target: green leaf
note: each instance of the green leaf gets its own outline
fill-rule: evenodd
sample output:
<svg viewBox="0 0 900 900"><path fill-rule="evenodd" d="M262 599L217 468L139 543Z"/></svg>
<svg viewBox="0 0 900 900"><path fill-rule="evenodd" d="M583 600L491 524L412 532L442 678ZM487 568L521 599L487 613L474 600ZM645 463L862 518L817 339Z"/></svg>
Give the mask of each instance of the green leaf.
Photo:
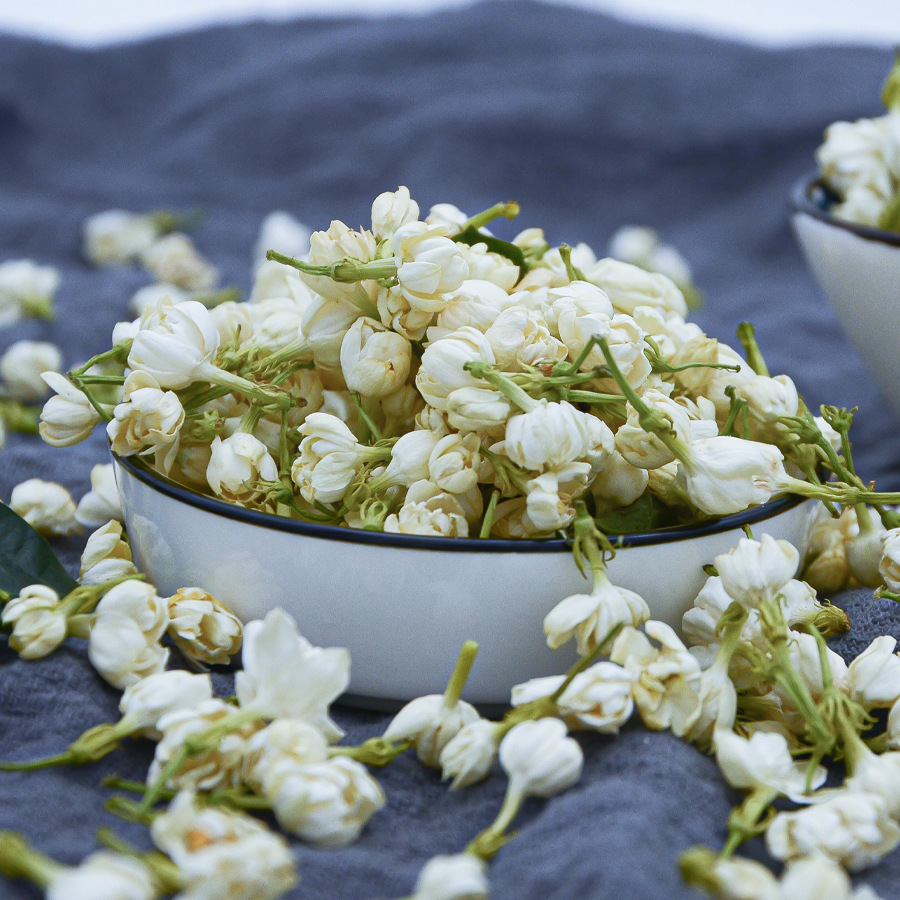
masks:
<svg viewBox="0 0 900 900"><path fill-rule="evenodd" d="M596 518L597 527L608 535L643 533L673 524L672 519L672 511L651 494L646 493L629 506L607 512Z"/></svg>
<svg viewBox="0 0 900 900"><path fill-rule="evenodd" d="M0 503L0 589L16 597L24 587L33 584L44 584L63 596L78 587L78 583L69 576L46 540L24 520L5 504Z"/></svg>
<svg viewBox="0 0 900 900"><path fill-rule="evenodd" d="M520 270L520 278L524 277L528 270L524 255L520 247L514 244L483 233L472 226L453 236L454 241L472 246L479 244L485 244L490 252L493 252L505 257L518 266Z"/></svg>

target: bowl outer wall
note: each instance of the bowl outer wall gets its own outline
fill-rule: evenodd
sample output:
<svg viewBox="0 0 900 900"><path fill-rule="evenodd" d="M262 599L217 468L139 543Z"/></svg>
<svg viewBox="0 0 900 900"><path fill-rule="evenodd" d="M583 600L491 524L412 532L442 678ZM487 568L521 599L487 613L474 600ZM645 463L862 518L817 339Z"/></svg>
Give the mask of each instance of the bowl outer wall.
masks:
<svg viewBox="0 0 900 900"><path fill-rule="evenodd" d="M372 701L405 701L425 694L442 692L464 640L476 639L481 647L463 697L476 704L507 704L511 687L531 678L563 673L576 661L573 641L554 652L546 646L542 626L544 615L566 595L588 592L590 585L576 569L570 553L459 552L379 546L307 536L245 522L202 509L161 492L134 476L113 457L125 522L136 563L164 596L182 587L201 586L246 621L260 618L277 605L295 617L303 634L316 646L348 646L352 661L349 694ZM608 568L612 582L641 594L648 602L652 616L680 630L681 619L707 578L701 567L732 547L744 533L737 529L653 545L621 548ZM752 525L756 538L765 533L791 541L804 555L816 503L806 501Z"/></svg>
<svg viewBox="0 0 900 900"><path fill-rule="evenodd" d="M792 228L809 267L824 293L840 317L844 330L864 361L885 398L896 412L900 413L900 268L900 236L834 220L823 210L814 209L807 192L816 184L816 177L806 177L795 187Z"/></svg>

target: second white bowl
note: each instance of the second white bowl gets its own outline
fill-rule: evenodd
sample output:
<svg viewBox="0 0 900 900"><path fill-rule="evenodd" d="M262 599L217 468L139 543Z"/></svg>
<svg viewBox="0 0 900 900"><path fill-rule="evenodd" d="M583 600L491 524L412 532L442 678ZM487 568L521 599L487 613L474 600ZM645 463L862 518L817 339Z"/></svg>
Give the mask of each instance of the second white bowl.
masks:
<svg viewBox="0 0 900 900"><path fill-rule="evenodd" d="M795 187L792 198L794 212L792 218L793 229L810 269L827 297L839 315L846 333L860 354L887 401L900 413L900 271L900 234L860 225L835 218L828 213L829 197L818 176L812 175L803 178Z"/></svg>

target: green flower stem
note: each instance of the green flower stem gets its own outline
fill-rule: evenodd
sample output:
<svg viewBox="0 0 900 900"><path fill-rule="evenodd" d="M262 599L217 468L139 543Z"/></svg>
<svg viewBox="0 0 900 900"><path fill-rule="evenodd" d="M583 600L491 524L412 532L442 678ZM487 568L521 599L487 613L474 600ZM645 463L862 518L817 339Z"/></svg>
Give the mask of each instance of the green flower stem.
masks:
<svg viewBox="0 0 900 900"><path fill-rule="evenodd" d="M594 578L594 591L599 587L601 577L606 580L606 561L615 558L616 550L606 536L597 526L596 522L589 512L583 499L575 502L576 516L573 526L572 552L574 561L580 572L586 577L585 562L591 568Z"/></svg>
<svg viewBox="0 0 900 900"><path fill-rule="evenodd" d="M579 390L573 390L563 387L555 389L559 400L563 400L571 403L584 403L596 406L622 406L626 403L626 399L619 395L612 395L598 392Z"/></svg>
<svg viewBox="0 0 900 900"><path fill-rule="evenodd" d="M86 374L77 376L82 384L104 384L123 385L125 381L125 375L90 375Z"/></svg>
<svg viewBox="0 0 900 900"><path fill-rule="evenodd" d="M571 259L572 247L565 243L559 245L559 252L565 267L567 276L571 282L576 281L585 281L585 275L573 263Z"/></svg>
<svg viewBox="0 0 900 900"><path fill-rule="evenodd" d="M540 402L532 397L509 376L497 371L491 364L480 360L465 362L464 369L476 377L482 379L505 396L515 406L525 412L529 412L540 406Z"/></svg>
<svg viewBox="0 0 900 900"><path fill-rule="evenodd" d="M281 478L287 478L290 484L290 476L292 465L292 451L289 436L289 431L290 427L288 419L288 410L282 410L281 413L279 439L279 467Z"/></svg>
<svg viewBox="0 0 900 900"><path fill-rule="evenodd" d="M92 357L80 367L69 372L68 377L85 375L92 367L108 362L114 362L124 365L130 352L133 342L132 338L118 343L110 349Z"/></svg>
<svg viewBox="0 0 900 900"><path fill-rule="evenodd" d="M117 835L109 827L101 827L97 833L97 839L104 846L116 853L136 859L143 863L151 871L159 889L163 894L168 895L181 890L185 885L185 880L176 864L161 852L141 852Z"/></svg>
<svg viewBox="0 0 900 900"><path fill-rule="evenodd" d="M724 436L736 435L736 425L739 418L743 419L745 435L748 431L747 413L749 405L746 399L737 397L732 394L729 413L721 430L720 434Z"/></svg>
<svg viewBox="0 0 900 900"><path fill-rule="evenodd" d="M677 437L673 430L671 420L664 413L651 409L628 383L617 364L605 338L600 335L594 335L591 339L602 351L611 375L628 401L637 412L641 428L656 435L665 446L680 460L686 464L690 465L692 456L689 446Z"/></svg>
<svg viewBox="0 0 900 900"><path fill-rule="evenodd" d="M829 441L822 433L811 412L803 405L802 415L779 417L778 422L784 425L802 441L819 449L827 461L831 471L844 481L854 481L853 475L846 469Z"/></svg>
<svg viewBox="0 0 900 900"><path fill-rule="evenodd" d="M236 809L257 810L268 810L272 806L265 797L250 793L244 793L241 788L233 788L198 794L208 805L225 805ZM120 816L149 824L159 813L141 813L141 819L135 818L139 805L121 796L114 796L109 799L105 806L109 811ZM143 795L147 794L148 786L143 783L120 778L116 776L108 776L101 781L104 787L127 791ZM164 801L171 801L179 792L172 790L164 789L159 792L158 799Z"/></svg>
<svg viewBox="0 0 900 900"><path fill-rule="evenodd" d="M193 411L204 405L230 393L230 388L218 386L204 387L195 382L191 387L177 393L187 416Z"/></svg>
<svg viewBox="0 0 900 900"><path fill-rule="evenodd" d="M594 344L588 341L576 357L571 363L560 361L554 364L553 371L554 375L571 376L578 374L582 366L590 355L594 348ZM593 371L588 373L582 373L591 378L597 378L597 372Z"/></svg>
<svg viewBox="0 0 900 900"><path fill-rule="evenodd" d="M490 462L497 480L500 484L501 493L505 496L510 497L527 494L526 486L528 478L512 461L482 446L481 451L482 456Z"/></svg>
<svg viewBox="0 0 900 900"><path fill-rule="evenodd" d="M19 402L12 400L0 399L0 416L5 422L9 430L20 433L37 434L39 430L39 424L40 408L27 406Z"/></svg>
<svg viewBox="0 0 900 900"><path fill-rule="evenodd" d="M678 365L673 365L661 354L658 343L649 335L645 335L644 342L649 346L645 348L644 354L653 368L654 372L671 374L696 368L712 368L735 372L740 370L740 365L714 362L689 362Z"/></svg>
<svg viewBox="0 0 900 900"><path fill-rule="evenodd" d="M47 888L67 867L60 864L48 856L34 849L21 834L8 830L0 830L0 873L10 878L25 878L42 888Z"/></svg>
<svg viewBox="0 0 900 900"><path fill-rule="evenodd" d="M726 672L741 641L742 630L750 612L736 600L725 611L720 618L716 630L721 633L720 645L716 653L713 665L721 666Z"/></svg>
<svg viewBox="0 0 900 900"><path fill-rule="evenodd" d="M859 536L862 537L871 535L877 530L872 516L866 504L860 503L854 506L859 528Z"/></svg>
<svg viewBox="0 0 900 900"><path fill-rule="evenodd" d="M76 637L87 640L90 636L90 632L93 616L90 614L76 614L67 618L67 627L66 632L68 637Z"/></svg>
<svg viewBox="0 0 900 900"><path fill-rule="evenodd" d="M380 441L384 439L381 431L376 425L369 414L364 407L361 397L358 392L350 392L350 395L356 407L360 417L368 429L370 434L375 441Z"/></svg>
<svg viewBox="0 0 900 900"><path fill-rule="evenodd" d="M741 844L760 833L763 829L760 824L760 820L774 801L780 794L779 790L763 785L758 785L748 794L740 805L732 810L728 820L728 837L719 855L719 859L729 859Z"/></svg>
<svg viewBox="0 0 900 900"><path fill-rule="evenodd" d="M108 422L112 420L113 416L111 408L100 401L91 390L83 381L81 376L73 373L69 373L67 378L77 389L81 391L103 421Z"/></svg>
<svg viewBox="0 0 900 900"><path fill-rule="evenodd" d="M762 633L769 643L772 657L769 674L781 685L803 717L813 737L815 747L830 750L834 744L835 738L816 705L807 686L797 671L790 657L788 646L788 628L778 598L774 600L767 600L760 603L759 610Z"/></svg>
<svg viewBox="0 0 900 900"><path fill-rule="evenodd" d="M120 583L131 580L143 581L145 576L139 573L119 577L98 585L81 585L63 597L57 610L69 617L81 614L92 613L104 595Z"/></svg>
<svg viewBox="0 0 900 900"><path fill-rule="evenodd" d="M251 404L241 418L237 430L244 433L252 435L264 413L263 409L257 405Z"/></svg>
<svg viewBox="0 0 900 900"><path fill-rule="evenodd" d="M505 834L508 828L520 810L526 796L512 778L509 782L502 806L494 822L488 828L484 830L465 848L465 852L489 861L513 836Z"/></svg>
<svg viewBox="0 0 900 900"><path fill-rule="evenodd" d="M246 725L264 719L257 711L250 708L237 710L203 731L188 736L177 753L167 763L154 783L150 785L139 807L142 813L150 812L169 780L175 776L190 757L215 750L224 737Z"/></svg>
<svg viewBox="0 0 900 900"><path fill-rule="evenodd" d="M776 492L794 494L805 497L853 506L863 503L870 505L900 503L900 492L878 492L843 482L830 482L818 485L788 476L775 485Z"/></svg>
<svg viewBox="0 0 900 900"><path fill-rule="evenodd" d="M770 373L755 337L755 327L750 323L746 322L742 322L737 329L737 335L745 351L747 358L747 362L756 374L768 377Z"/></svg>
<svg viewBox="0 0 900 900"><path fill-rule="evenodd" d="M394 257L365 262L349 257L328 265L315 265L277 252L269 249L266 258L292 267L308 275L326 277L338 283L355 283L365 280L389 279L397 275L398 267Z"/></svg>
<svg viewBox="0 0 900 900"><path fill-rule="evenodd" d="M462 646L453 672L444 693L444 705L449 709L455 707L459 701L477 655L479 646L475 640L467 640Z"/></svg>
<svg viewBox="0 0 900 900"><path fill-rule="evenodd" d="M305 367L313 361L312 351L308 342L305 338L298 338L279 349L260 359L249 367L249 372L254 375L274 373L287 365L301 367Z"/></svg>
<svg viewBox="0 0 900 900"><path fill-rule="evenodd" d="M493 221L500 218L505 218L511 221L518 216L520 212L520 207L518 203L514 201L507 201L498 203L487 209L469 218L460 229L459 233L465 232L468 228L479 229Z"/></svg>
<svg viewBox="0 0 900 900"><path fill-rule="evenodd" d="M889 590L885 587L879 587L874 593L873 599L877 600L880 599L887 599L896 602L900 602L900 593L894 592Z"/></svg>
<svg viewBox="0 0 900 900"><path fill-rule="evenodd" d="M379 495L398 484L391 475L386 472L382 472L381 474L364 483L364 493L368 494L373 499L378 499ZM345 495L346 499L351 499Z"/></svg>
<svg viewBox="0 0 900 900"><path fill-rule="evenodd" d="M280 386L297 372L303 370L311 370L315 369L315 362L311 359L309 360L303 360L295 362L284 368L276 375L269 378L269 384L273 386Z"/></svg>
<svg viewBox="0 0 900 900"><path fill-rule="evenodd" d="M575 678L575 677L595 663L599 657L607 654L607 649L615 640L624 627L624 623L619 623L611 629L601 641L587 654L571 667L564 680L548 699L555 705Z"/></svg>
<svg viewBox="0 0 900 900"><path fill-rule="evenodd" d="M81 735L62 753L30 761L18 763L0 763L0 771L30 771L65 765L83 765L96 762L118 748L122 739L137 733L133 723L122 718L118 723L104 723L87 730Z"/></svg>
<svg viewBox="0 0 900 900"><path fill-rule="evenodd" d="M828 723L842 749L848 774L852 774L858 764L866 757L871 755L871 751L861 738L861 732L867 730L875 722L861 705L852 700L842 691L835 687L827 654L827 647L823 635L812 625L809 630L816 640L823 682L823 693L819 705L825 719ZM810 789L810 773L806 789Z"/></svg>
<svg viewBox="0 0 900 900"><path fill-rule="evenodd" d="M479 539L489 539L500 495L499 491L495 489L492 494L484 515L479 533Z"/></svg>
<svg viewBox="0 0 900 900"><path fill-rule="evenodd" d="M380 737L373 737L356 746L331 746L328 751L329 757L343 756L371 766L386 766L413 746L408 740L395 743L388 741Z"/></svg>
<svg viewBox="0 0 900 900"><path fill-rule="evenodd" d="M197 375L201 379L257 400L264 405L273 406L279 409L289 409L294 406L294 400L285 392L277 389L267 388L247 379L206 362L197 369Z"/></svg>
<svg viewBox="0 0 900 900"><path fill-rule="evenodd" d="M496 724L495 739L498 744L513 727L523 722L559 715L559 700L576 677L596 662L600 656L605 655L609 646L623 629L625 624L619 623L587 654L571 667L560 685L551 695L539 698L511 709L506 713L502 721Z"/></svg>

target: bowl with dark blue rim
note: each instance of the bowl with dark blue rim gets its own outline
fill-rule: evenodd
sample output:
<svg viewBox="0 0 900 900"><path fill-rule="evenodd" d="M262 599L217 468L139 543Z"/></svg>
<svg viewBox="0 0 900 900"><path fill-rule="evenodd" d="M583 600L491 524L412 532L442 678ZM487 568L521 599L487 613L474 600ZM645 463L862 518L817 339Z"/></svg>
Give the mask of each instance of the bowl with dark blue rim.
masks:
<svg viewBox="0 0 900 900"><path fill-rule="evenodd" d="M314 645L349 647L351 654L350 702L379 708L443 690L463 641L476 639L481 647L464 694L471 703L507 704L511 687L530 678L563 673L576 659L572 642L555 651L547 646L542 626L545 615L567 595L590 592L591 584L578 572L566 540L510 540L433 537L379 533L289 519L230 504L167 479L137 457L112 456L134 561L162 595L172 594L180 587L199 586L211 593L246 621L260 618L277 605L296 618L301 631ZM736 544L748 525L757 539L764 533L788 540L804 553L816 504L785 496L737 514L692 525L610 537L619 549L609 565L610 580L645 597L653 617L679 630L682 618L707 578L702 567Z"/></svg>

